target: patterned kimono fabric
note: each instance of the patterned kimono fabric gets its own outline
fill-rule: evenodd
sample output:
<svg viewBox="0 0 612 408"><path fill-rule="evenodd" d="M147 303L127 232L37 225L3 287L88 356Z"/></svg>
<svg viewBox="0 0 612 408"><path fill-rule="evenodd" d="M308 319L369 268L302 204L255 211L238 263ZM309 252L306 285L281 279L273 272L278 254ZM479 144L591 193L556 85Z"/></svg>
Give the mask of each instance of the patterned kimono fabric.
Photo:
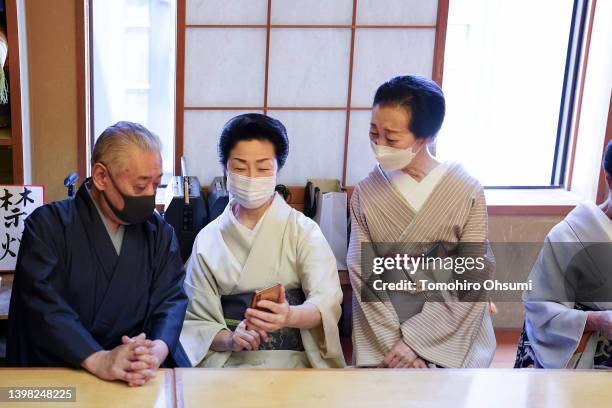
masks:
<svg viewBox="0 0 612 408"><path fill-rule="evenodd" d="M376 256L389 256L397 253L417 256L441 251L450 256L483 257L486 266L483 271L466 273L461 276L451 273L455 277L478 283L490 277L494 269L494 260L487 241L487 213L483 189L458 163L451 163L420 209L416 211L392 184L378 166L356 186L351 201L352 229L347 262L353 291L353 327L354 363L358 366L377 366L397 342L401 339L420 357L432 366L447 367L488 367L492 361L496 343L489 312L488 296L480 291L476 293L468 291L405 293L398 294L372 293L368 280L372 272L362 268L362 251L372 247ZM406 279L417 281L427 275L418 271L413 275L406 274ZM376 301L372 301L372 296L377 296Z"/></svg>
<svg viewBox="0 0 612 408"><path fill-rule="evenodd" d="M609 266L612 262L612 222L595 204L585 203L579 205L560 223L549 232L538 258L529 276L533 283L533 290L524 292L525 320L516 355L515 368L608 368L612 367L612 346L608 338L600 332L584 332L588 311L612 310L612 280L609 275Z"/></svg>

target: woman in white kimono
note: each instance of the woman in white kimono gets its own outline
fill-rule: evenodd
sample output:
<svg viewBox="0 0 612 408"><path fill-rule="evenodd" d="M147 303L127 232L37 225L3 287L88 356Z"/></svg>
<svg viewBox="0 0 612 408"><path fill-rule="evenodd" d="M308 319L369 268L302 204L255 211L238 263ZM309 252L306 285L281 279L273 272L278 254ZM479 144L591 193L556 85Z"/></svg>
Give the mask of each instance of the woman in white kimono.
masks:
<svg viewBox="0 0 612 408"><path fill-rule="evenodd" d="M419 270L413 275L401 270L405 279L417 284L422 280L441 283L438 279L460 278L473 283L481 282L492 273L494 262L488 246L487 214L483 189L478 181L469 175L460 164L452 162L441 163L431 153L428 146L441 127L445 112L445 100L441 90L433 81L415 76L400 76L392 79L380 86L374 98L370 130L370 142L378 164L367 177L357 185L351 199L352 227L348 257L349 271L354 293L353 302L353 329L354 363L358 366L371 366L399 368L456 367L488 367L492 360L496 344L489 312L488 296L485 292L461 289L445 291L380 291L371 283L372 267L362 264L362 256L369 247L376 256L434 254L443 258L480 257L485 268L464 273L454 269L441 278L434 278L425 271ZM391 248L383 243L395 243Z"/></svg>
<svg viewBox="0 0 612 408"><path fill-rule="evenodd" d="M180 340L193 366L206 367L255 367L278 368L307 367L344 367L344 361L337 326L341 311L342 294L334 255L316 223L291 207L275 191L277 172L284 164L288 154L288 140L285 128L278 120L259 114L243 114L232 119L224 126L219 143L220 161L227 175L227 185L231 199L224 212L201 231L195 241L192 254L186 265L185 289L190 299ZM261 300L255 309L249 308L253 292L276 283L283 284L279 303Z"/></svg>
<svg viewBox="0 0 612 408"><path fill-rule="evenodd" d="M609 193L607 200L603 204L584 203L579 205L560 223L553 228L547 236L537 261L528 277L532 282L532 290L524 292L525 320L524 330L519 343L515 367L560 368L612 368L612 343L612 275L610 271L612 264L612 200ZM608 144L604 157L603 165L608 188L612 190L612 144Z"/></svg>

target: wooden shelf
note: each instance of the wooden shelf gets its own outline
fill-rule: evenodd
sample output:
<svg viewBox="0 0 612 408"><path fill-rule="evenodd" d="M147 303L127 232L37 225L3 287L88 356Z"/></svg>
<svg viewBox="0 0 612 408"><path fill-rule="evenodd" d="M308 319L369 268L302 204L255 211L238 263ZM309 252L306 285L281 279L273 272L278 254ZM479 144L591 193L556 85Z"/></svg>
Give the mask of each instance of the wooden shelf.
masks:
<svg viewBox="0 0 612 408"><path fill-rule="evenodd" d="M9 127L3 127L5 128L0 128L0 146L12 146L13 144L13 139L11 136L11 128Z"/></svg>

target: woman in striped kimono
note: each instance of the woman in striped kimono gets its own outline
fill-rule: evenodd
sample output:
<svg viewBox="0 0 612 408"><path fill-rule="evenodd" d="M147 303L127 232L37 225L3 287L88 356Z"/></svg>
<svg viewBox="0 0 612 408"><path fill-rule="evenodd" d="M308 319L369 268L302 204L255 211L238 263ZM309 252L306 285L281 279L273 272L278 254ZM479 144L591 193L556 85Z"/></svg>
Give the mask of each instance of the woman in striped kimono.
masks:
<svg viewBox="0 0 612 408"><path fill-rule="evenodd" d="M355 187L351 200L352 227L348 257L349 271L354 293L353 304L353 358L355 365L400 368L453 367L489 367L496 345L485 292L466 289L429 291L420 289L403 291L381 290L371 283L372 267L364 264L370 251L375 256L436 254L440 258L480 257L484 269L462 274L454 269L445 275L447 279L460 278L467 282L481 282L493 271L494 261L489 249L487 237L487 214L483 188L459 163L441 163L432 155L428 147L442 125L445 112L445 101L441 89L432 81L414 76L399 76L379 86L374 99L370 131L371 146L379 164ZM419 280L440 281L440 277L432 279L431 272L399 270L404 278L417 284Z"/></svg>

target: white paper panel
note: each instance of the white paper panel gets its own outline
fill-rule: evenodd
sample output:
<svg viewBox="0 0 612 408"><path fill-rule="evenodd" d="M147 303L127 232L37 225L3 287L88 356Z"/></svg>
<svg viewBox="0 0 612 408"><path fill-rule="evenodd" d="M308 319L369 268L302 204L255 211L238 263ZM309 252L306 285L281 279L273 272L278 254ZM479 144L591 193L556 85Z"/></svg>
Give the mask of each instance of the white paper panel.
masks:
<svg viewBox="0 0 612 408"><path fill-rule="evenodd" d="M266 29L201 29L195 28L186 30L185 83L185 106L262 106L264 95Z"/></svg>
<svg viewBox="0 0 612 408"><path fill-rule="evenodd" d="M369 136L369 130L371 118L371 111L351 111L348 150L347 175L347 186L354 186L369 174L376 164L376 161L370 147Z"/></svg>
<svg viewBox="0 0 612 408"><path fill-rule="evenodd" d="M383 82L394 76L405 74L419 75L430 78L432 73L435 36L435 29L358 29L356 33L353 78L352 85L352 106L371 106L375 91Z"/></svg>
<svg viewBox="0 0 612 408"><path fill-rule="evenodd" d="M359 0L357 3L357 24L392 25L435 25L437 16L437 0Z"/></svg>
<svg viewBox="0 0 612 408"><path fill-rule="evenodd" d="M266 24L267 20L267 0L186 0L186 24Z"/></svg>
<svg viewBox="0 0 612 408"><path fill-rule="evenodd" d="M331 24L338 25L351 24L352 20L352 16L353 0L272 0L271 24Z"/></svg>
<svg viewBox="0 0 612 408"><path fill-rule="evenodd" d="M273 29L271 33L269 79L269 106L345 106L348 86L348 65L350 50L350 29Z"/></svg>
<svg viewBox="0 0 612 408"><path fill-rule="evenodd" d="M292 186L299 185L305 185L308 178L334 178L341 179L342 174L344 143L344 134L346 117L344 111L273 111L268 113L283 123L287 129L289 140L289 156L284 168L279 173L279 182Z"/></svg>
<svg viewBox="0 0 612 408"><path fill-rule="evenodd" d="M222 167L218 159L217 148L220 134L223 127L227 121L233 117L248 112L244 111L185 111L184 122L184 155L187 159L188 172L193 175L197 176L202 186L208 186L214 177L219 176L223 174Z"/></svg>

